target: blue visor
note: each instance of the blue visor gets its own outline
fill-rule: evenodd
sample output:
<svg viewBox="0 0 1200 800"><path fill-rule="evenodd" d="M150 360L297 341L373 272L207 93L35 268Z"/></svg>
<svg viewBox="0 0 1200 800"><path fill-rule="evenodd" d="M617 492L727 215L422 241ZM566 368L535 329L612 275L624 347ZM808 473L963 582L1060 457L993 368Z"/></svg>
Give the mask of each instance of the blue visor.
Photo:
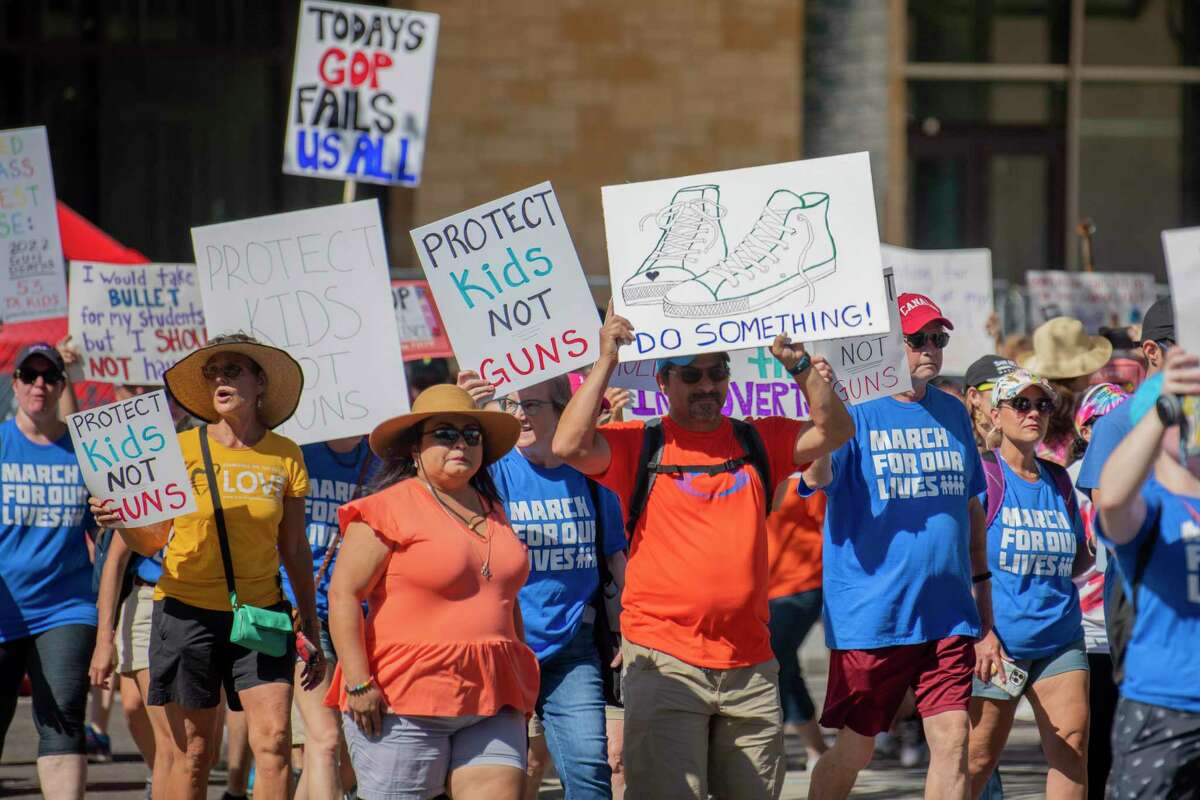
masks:
<svg viewBox="0 0 1200 800"><path fill-rule="evenodd" d="M690 355L688 356L682 356L660 359L655 360L655 373L660 373L669 366L689 366L699 355Z"/></svg>

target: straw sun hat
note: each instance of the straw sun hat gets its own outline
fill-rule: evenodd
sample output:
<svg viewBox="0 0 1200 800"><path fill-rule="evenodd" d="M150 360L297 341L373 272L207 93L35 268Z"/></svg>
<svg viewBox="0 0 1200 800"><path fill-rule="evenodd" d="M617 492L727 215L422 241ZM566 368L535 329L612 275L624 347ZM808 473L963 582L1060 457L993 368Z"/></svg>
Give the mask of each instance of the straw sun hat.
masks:
<svg viewBox="0 0 1200 800"><path fill-rule="evenodd" d="M372 451L383 459L396 455L395 449L402 437L415 426L429 418L449 414L456 414L470 417L478 423L483 432L484 466L498 460L516 444L521 432L521 424L515 416L504 412L484 411L477 408L469 393L455 384L439 384L422 391L413 404L411 413L392 418L378 425L370 435L369 441Z"/></svg>
<svg viewBox="0 0 1200 800"><path fill-rule="evenodd" d="M1108 362L1112 353L1112 344L1104 337L1087 335L1082 322L1072 317L1056 317L1039 326L1033 333L1033 353L1021 359L1021 366L1045 378L1060 380L1067 380L1092 374Z"/></svg>
<svg viewBox="0 0 1200 800"><path fill-rule="evenodd" d="M275 428L290 418L298 406L303 385L303 373L300 364L283 350L253 341L233 339L201 347L164 372L164 380L176 402L191 415L210 423L220 420L212 401L213 389L202 373L203 368L211 358L220 353L238 353L251 359L259 366L266 379L266 387L261 399L259 411L261 421L267 428Z"/></svg>

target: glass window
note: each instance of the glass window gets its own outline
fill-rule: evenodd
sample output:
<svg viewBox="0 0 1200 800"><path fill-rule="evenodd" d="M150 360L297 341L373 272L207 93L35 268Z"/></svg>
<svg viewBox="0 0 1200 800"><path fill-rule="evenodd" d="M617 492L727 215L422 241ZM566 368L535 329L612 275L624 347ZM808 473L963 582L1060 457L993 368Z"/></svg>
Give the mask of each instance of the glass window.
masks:
<svg viewBox="0 0 1200 800"><path fill-rule="evenodd" d="M944 123L956 122L961 123L1011 125L1061 125L1065 112L1065 95L1063 84L1026 82L972 81L931 81L921 80L908 83L909 120L919 124L931 118Z"/></svg>
<svg viewBox="0 0 1200 800"><path fill-rule="evenodd" d="M1200 46L1200 3L1195 0L1087 0L1084 33L1084 64L1091 65L1185 66L1198 64L1198 50Z"/></svg>
<svg viewBox="0 0 1200 800"><path fill-rule="evenodd" d="M1069 19L1069 3L1064 0L994 0L987 2L972 0L908 0L908 26L909 60L917 62L1026 63L1066 63L1068 50L1067 26Z"/></svg>

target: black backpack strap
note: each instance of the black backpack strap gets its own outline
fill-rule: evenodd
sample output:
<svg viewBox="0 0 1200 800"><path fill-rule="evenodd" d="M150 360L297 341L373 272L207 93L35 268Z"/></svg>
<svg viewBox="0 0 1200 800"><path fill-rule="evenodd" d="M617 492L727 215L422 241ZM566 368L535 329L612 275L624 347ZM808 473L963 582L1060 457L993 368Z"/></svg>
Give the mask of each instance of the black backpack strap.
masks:
<svg viewBox="0 0 1200 800"><path fill-rule="evenodd" d="M758 473L762 483L765 500L765 513L770 514L775 487L772 483L769 458L761 436L753 424L745 421L731 418L735 437L741 446L747 459L755 468Z"/></svg>
<svg viewBox="0 0 1200 800"><path fill-rule="evenodd" d="M232 559L221 499L216 478L208 440L207 425L201 425L197 432L214 511L215 520L228 591L233 607L236 597L236 589Z"/></svg>
<svg viewBox="0 0 1200 800"><path fill-rule="evenodd" d="M1129 600L1135 624L1138 607L1138 590L1143 580L1157 542L1159 538L1159 531L1156 524L1155 529L1150 532L1145 542L1138 549L1134 573L1130 581L1131 595ZM1133 632L1131 624L1130 631L1130 639Z"/></svg>
<svg viewBox="0 0 1200 800"><path fill-rule="evenodd" d="M594 510L594 520L596 527L596 556L600 579L601 590L612 579L605 559L604 532L604 521L599 488L597 482L585 476Z"/></svg>
<svg viewBox="0 0 1200 800"><path fill-rule="evenodd" d="M657 476L664 447L665 438L661 423L661 418L654 418L644 423L642 446L637 465L637 469L630 499L626 529L631 540L638 520L643 512L654 482Z"/></svg>

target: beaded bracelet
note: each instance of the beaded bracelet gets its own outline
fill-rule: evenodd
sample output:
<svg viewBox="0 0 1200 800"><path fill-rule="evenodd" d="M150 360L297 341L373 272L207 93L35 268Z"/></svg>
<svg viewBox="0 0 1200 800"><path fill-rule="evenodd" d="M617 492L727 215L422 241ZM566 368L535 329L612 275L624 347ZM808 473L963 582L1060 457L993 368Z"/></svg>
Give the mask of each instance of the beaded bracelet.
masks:
<svg viewBox="0 0 1200 800"><path fill-rule="evenodd" d="M353 687L346 687L347 694L353 696L361 695L373 685L374 681L373 677L368 677L365 681Z"/></svg>

